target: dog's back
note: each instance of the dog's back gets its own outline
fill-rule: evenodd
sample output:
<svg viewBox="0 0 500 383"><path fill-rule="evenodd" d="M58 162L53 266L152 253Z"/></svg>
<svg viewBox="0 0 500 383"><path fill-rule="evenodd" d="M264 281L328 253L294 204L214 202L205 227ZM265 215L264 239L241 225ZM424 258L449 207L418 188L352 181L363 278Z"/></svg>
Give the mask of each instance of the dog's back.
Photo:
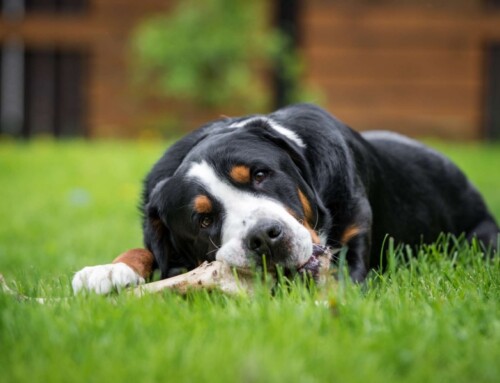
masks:
<svg viewBox="0 0 500 383"><path fill-rule="evenodd" d="M470 240L474 235L486 245L496 246L499 229L494 219L489 212L481 195L456 165L443 155L420 143L404 136L392 132L374 131L361 134L376 151L380 164L384 169L384 173L380 175L377 185L376 195L371 199L374 216L374 237L382 237L388 232L405 243L415 243L414 232L422 233L421 241L434 240L442 231L457 235L465 234ZM402 217L411 221L401 225ZM387 214L387 210L392 210L394 214ZM382 222L378 221L378 217L384 217Z"/></svg>

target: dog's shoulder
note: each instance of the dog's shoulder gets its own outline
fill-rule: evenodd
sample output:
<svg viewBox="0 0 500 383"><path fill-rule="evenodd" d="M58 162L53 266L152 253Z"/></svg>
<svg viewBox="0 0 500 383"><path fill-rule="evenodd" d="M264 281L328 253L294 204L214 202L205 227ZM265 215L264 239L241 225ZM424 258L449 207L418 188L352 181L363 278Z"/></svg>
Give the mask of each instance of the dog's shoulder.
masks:
<svg viewBox="0 0 500 383"><path fill-rule="evenodd" d="M383 163L386 169L397 169L406 174L410 169L413 177L418 177L420 173L433 177L438 177L445 176L447 180L454 179L465 182L465 178L463 174L453 162L443 154L420 142L398 133L386 131L368 131L361 134L364 139L374 148L377 155Z"/></svg>

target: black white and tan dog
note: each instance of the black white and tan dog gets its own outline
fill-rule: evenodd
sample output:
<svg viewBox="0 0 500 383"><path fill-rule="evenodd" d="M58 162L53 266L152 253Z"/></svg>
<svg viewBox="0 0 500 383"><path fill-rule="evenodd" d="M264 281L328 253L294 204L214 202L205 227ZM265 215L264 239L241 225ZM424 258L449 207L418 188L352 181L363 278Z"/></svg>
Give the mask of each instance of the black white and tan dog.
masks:
<svg viewBox="0 0 500 383"><path fill-rule="evenodd" d="M168 149L155 165L145 180L142 204L144 243L148 250L119 257L111 264L84 268L74 276L73 285L75 292L83 288L105 294L113 288L142 283L157 268L165 279L181 268L191 270L204 261L223 260L233 266L244 268L259 264L264 257L270 264L293 270L302 266L311 256L313 244L328 245L335 249L345 246L349 273L354 281L363 281L369 270L381 265L381 247L387 234L399 242L415 245L436 240L440 233L465 234L469 239L475 236L486 246L496 246L499 229L478 191L452 162L437 152L413 140L394 133L379 131L359 134L320 108L312 105L302 104L284 108L267 115L255 115L238 118L225 118L207 124L186 136Z"/></svg>

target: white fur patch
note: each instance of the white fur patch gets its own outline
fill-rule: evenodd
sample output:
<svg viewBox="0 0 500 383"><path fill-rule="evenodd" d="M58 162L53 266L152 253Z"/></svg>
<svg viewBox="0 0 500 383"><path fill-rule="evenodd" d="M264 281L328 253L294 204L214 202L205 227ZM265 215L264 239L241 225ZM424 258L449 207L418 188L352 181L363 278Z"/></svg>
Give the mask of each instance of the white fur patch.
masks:
<svg viewBox="0 0 500 383"><path fill-rule="evenodd" d="M72 281L72 285L74 293L77 293L84 290L91 291L100 294L109 294L114 288L119 290L126 287L139 285L144 283L146 281L130 267L124 263L116 263L114 264L109 264L86 267L76 273Z"/></svg>
<svg viewBox="0 0 500 383"><path fill-rule="evenodd" d="M216 260L224 260L233 266L242 267L248 267L252 261L247 255L245 243L248 231L261 219L270 219L278 221L285 227L290 235L289 246L290 255L283 266L290 267L295 267L307 261L312 253L312 240L309 232L294 218L289 214L284 206L279 202L266 197L239 190L218 177L214 170L205 162L193 163L187 174L189 178L194 178L223 205L225 213L222 229L222 244L216 255Z"/></svg>
<svg viewBox="0 0 500 383"><path fill-rule="evenodd" d="M294 132L289 129L284 127L268 117L261 116L259 117L253 117L230 125L231 128L243 128L251 123L261 121L270 126L274 130L285 137L294 142L300 147L305 148L306 146L302 139Z"/></svg>

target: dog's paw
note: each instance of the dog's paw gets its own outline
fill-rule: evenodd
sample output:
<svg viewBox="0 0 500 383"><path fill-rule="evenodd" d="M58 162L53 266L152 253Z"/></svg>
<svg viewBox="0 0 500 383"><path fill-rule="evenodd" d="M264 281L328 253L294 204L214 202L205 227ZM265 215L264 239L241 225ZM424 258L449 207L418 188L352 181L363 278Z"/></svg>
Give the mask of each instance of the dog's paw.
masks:
<svg viewBox="0 0 500 383"><path fill-rule="evenodd" d="M120 290L123 288L142 284L146 281L130 267L124 263L113 263L115 264L110 264L86 267L76 273L72 281L72 285L74 293L77 293L83 290L94 292L98 294L107 294L115 289Z"/></svg>

